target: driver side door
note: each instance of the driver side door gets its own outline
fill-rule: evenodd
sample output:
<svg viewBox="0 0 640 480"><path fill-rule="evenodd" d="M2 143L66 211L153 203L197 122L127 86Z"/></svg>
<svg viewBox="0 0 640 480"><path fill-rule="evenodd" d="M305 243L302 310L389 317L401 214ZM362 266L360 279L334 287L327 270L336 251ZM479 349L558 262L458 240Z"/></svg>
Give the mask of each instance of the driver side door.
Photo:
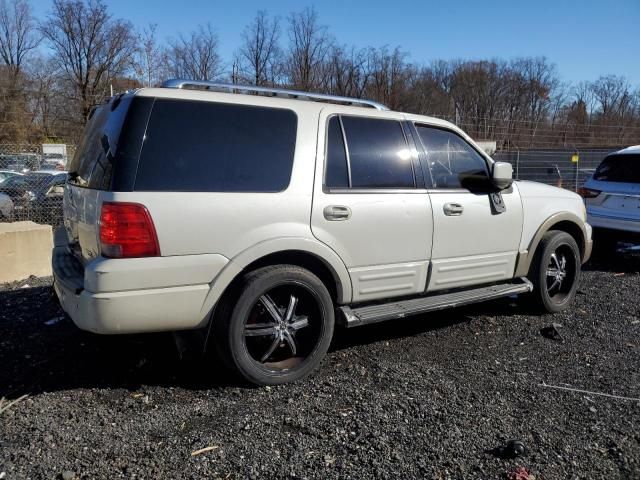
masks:
<svg viewBox="0 0 640 480"><path fill-rule="evenodd" d="M415 124L420 146L431 177L431 185L428 190L432 206L434 231L431 258L431 269L426 291L434 291L503 281L513 277L523 225L523 210L517 186L513 185L508 189L500 192L504 203L504 212L493 207L490 196L490 170L492 163L464 138L455 131L430 125Z"/></svg>

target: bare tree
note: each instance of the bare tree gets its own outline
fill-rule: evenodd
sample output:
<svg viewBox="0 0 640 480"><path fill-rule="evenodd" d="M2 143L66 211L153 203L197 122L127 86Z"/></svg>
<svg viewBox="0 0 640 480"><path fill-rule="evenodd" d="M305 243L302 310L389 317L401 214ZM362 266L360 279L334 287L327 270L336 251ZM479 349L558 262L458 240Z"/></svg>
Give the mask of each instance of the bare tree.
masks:
<svg viewBox="0 0 640 480"><path fill-rule="evenodd" d="M35 24L29 3L25 0L0 0L0 57L4 63L12 68L16 74L20 71L26 58L38 45L40 41L40 37L36 34Z"/></svg>
<svg viewBox="0 0 640 480"><path fill-rule="evenodd" d="M32 112L35 122L39 125L39 129L45 138L55 137L54 128L64 115L61 106L62 101L60 93L59 76L59 71L53 59L40 56L30 63L29 74L31 79L32 89Z"/></svg>
<svg viewBox="0 0 640 480"><path fill-rule="evenodd" d="M91 107L108 95L110 85L119 90L156 85L169 76L208 80L226 77L233 81L265 85L285 84L294 88L378 100L393 109L443 117L460 125L474 137L496 140L501 147L614 146L640 142L640 88L634 89L624 77L605 75L593 82L581 82L573 86L561 83L555 66L544 57L528 57L512 59L440 60L419 66L411 61L408 53L396 48L357 48L335 42L312 7L291 13L284 23L260 10L241 33L241 43L226 67L220 56L218 38L213 27L208 23L166 42L159 41L155 24L135 32L129 22L111 16L104 0L52 0L52 11L37 28L28 0L0 0L0 142L37 141L47 136L74 142ZM39 52L38 42L43 37L50 51Z"/></svg>
<svg viewBox="0 0 640 480"><path fill-rule="evenodd" d="M601 117L606 121L612 120L628 108L631 100L630 87L626 79L615 75L600 76L591 86L594 97L599 107Z"/></svg>
<svg viewBox="0 0 640 480"><path fill-rule="evenodd" d="M162 69L163 59L163 53L156 37L157 24L151 24L138 33L138 48L134 60L134 70L136 75L143 85L147 87L154 86L161 82L163 75Z"/></svg>
<svg viewBox="0 0 640 480"><path fill-rule="evenodd" d="M357 50L335 45L331 47L325 71L326 81L328 82L327 89L330 93L338 95L360 98L364 96L371 77L371 73L366 50Z"/></svg>
<svg viewBox="0 0 640 480"><path fill-rule="evenodd" d="M584 105L585 113L586 111L587 116L591 116L593 112L595 99L593 95L592 86L590 82L583 81L576 84L572 90L572 95L577 103Z"/></svg>
<svg viewBox="0 0 640 480"><path fill-rule="evenodd" d="M29 79L25 72L25 62L39 43L39 39L34 33L34 22L29 5L26 0L0 0L0 122L1 128L0 137L13 142L24 141L28 137L34 117L29 110Z"/></svg>
<svg viewBox="0 0 640 480"><path fill-rule="evenodd" d="M552 102L552 97L560 82L554 64L548 62L545 57L534 57L532 58L522 58L514 60L511 67L515 73L519 76L524 86L522 100L522 111L525 121L530 122L529 141L531 145L541 122L548 116Z"/></svg>
<svg viewBox="0 0 640 480"><path fill-rule="evenodd" d="M279 57L281 52L278 44L280 35L280 26L277 17L270 20L267 12L261 10L257 14L252 23L243 30L242 37L242 44L237 55L240 74L250 82L256 85L273 85L278 77Z"/></svg>
<svg viewBox="0 0 640 480"><path fill-rule="evenodd" d="M387 105L392 109L410 108L406 102L409 97L408 93L417 75L413 66L406 61L408 54L397 47L391 52L386 46L378 49L370 48L368 55L368 68L370 72L370 80L367 87L367 96Z"/></svg>
<svg viewBox="0 0 640 480"><path fill-rule="evenodd" d="M289 35L290 45L286 63L290 85L302 90L314 90L322 87L324 83L322 72L329 50L331 43L326 27L319 25L316 11L312 8L307 8L301 12L292 13L289 18Z"/></svg>
<svg viewBox="0 0 640 480"><path fill-rule="evenodd" d="M428 114L444 118L451 118L451 103L447 88L445 86L447 82L439 76L440 71L436 70L439 65L433 64L423 68L418 73L410 97L410 103L415 111L415 113Z"/></svg>
<svg viewBox="0 0 640 480"><path fill-rule="evenodd" d="M178 38L170 42L170 46L167 55L169 71L174 77L198 80L210 80L214 79L222 74L222 62L218 52L218 37L210 24L201 25L187 36L180 34Z"/></svg>
<svg viewBox="0 0 640 480"><path fill-rule="evenodd" d="M48 42L54 54L54 58L73 86L73 98L79 101L79 106L84 118L88 115L93 105L97 103L107 94L109 82L125 73L135 50L135 39L132 26L128 21L113 18L108 12L107 6L98 0L53 0L53 11L41 26L41 31Z"/></svg>

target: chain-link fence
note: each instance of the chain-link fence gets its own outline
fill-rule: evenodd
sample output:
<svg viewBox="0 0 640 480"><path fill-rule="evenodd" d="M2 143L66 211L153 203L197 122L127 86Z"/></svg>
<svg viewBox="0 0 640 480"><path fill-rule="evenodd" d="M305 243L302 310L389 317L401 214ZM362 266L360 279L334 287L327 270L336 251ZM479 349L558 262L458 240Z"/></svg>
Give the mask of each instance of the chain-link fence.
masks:
<svg viewBox="0 0 640 480"><path fill-rule="evenodd" d="M62 225L62 203L63 187L67 176L65 170L66 160L46 154L41 145L0 145L0 222L27 220L54 226ZM547 149L499 150L492 155L495 160L509 162L513 165L514 177L518 179L535 181L574 190L581 186L592 173L605 156L619 148L586 150L564 149ZM67 158L71 158L74 151L74 146L67 146Z"/></svg>
<svg viewBox="0 0 640 480"><path fill-rule="evenodd" d="M0 222L5 222L29 220L37 223L55 226L62 224L62 209L63 187L67 177L66 167L68 158L73 154L75 148L67 146L63 148L48 148L42 145L1 144L0 149Z"/></svg>
<svg viewBox="0 0 640 480"><path fill-rule="evenodd" d="M498 161L504 161L513 164L514 178L522 180L529 180L565 188L575 191L589 178L600 163L609 153L619 150L621 148L612 148L587 150L565 149L545 149L501 150L494 153L493 158Z"/></svg>

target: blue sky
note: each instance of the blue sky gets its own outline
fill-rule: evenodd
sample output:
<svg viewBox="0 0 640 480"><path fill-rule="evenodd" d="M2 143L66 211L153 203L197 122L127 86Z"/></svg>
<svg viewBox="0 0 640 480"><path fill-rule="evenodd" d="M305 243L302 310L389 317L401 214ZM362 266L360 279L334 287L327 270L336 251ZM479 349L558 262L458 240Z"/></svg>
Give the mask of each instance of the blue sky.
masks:
<svg viewBox="0 0 640 480"><path fill-rule="evenodd" d="M313 5L319 14L320 20L340 43L358 46L398 46L409 53L412 62L425 63L434 59L469 59L544 55L556 64L563 79L568 81L593 80L602 74L625 75L634 86L640 86L640 0L587 0L579 1L549 0L443 1L417 0L389 1L373 0L308 2L291 0L274 0L267 2L252 0L233 1L207 0L156 0L152 2L129 0L107 0L110 10L116 16L128 19L138 26L156 23L160 38L168 38L181 31L187 32L200 23L211 22L219 36L221 52L227 62L239 45L241 31L253 18L256 11L262 9L285 19L289 12ZM34 12L39 18L51 9L51 0L32 0Z"/></svg>

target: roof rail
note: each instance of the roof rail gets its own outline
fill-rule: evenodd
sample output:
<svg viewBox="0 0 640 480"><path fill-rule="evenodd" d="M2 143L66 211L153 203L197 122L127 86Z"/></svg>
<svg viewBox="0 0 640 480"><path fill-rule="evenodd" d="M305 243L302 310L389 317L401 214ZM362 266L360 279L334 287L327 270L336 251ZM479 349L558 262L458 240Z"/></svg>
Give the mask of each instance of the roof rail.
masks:
<svg viewBox="0 0 640 480"><path fill-rule="evenodd" d="M192 87L201 87L207 90L220 91L226 91L230 93L256 93L295 99L303 99L322 102L333 103L374 108L378 110L390 110L385 105L369 100L315 93L284 89L234 84L195 80L172 79L164 82L160 87L182 89Z"/></svg>

